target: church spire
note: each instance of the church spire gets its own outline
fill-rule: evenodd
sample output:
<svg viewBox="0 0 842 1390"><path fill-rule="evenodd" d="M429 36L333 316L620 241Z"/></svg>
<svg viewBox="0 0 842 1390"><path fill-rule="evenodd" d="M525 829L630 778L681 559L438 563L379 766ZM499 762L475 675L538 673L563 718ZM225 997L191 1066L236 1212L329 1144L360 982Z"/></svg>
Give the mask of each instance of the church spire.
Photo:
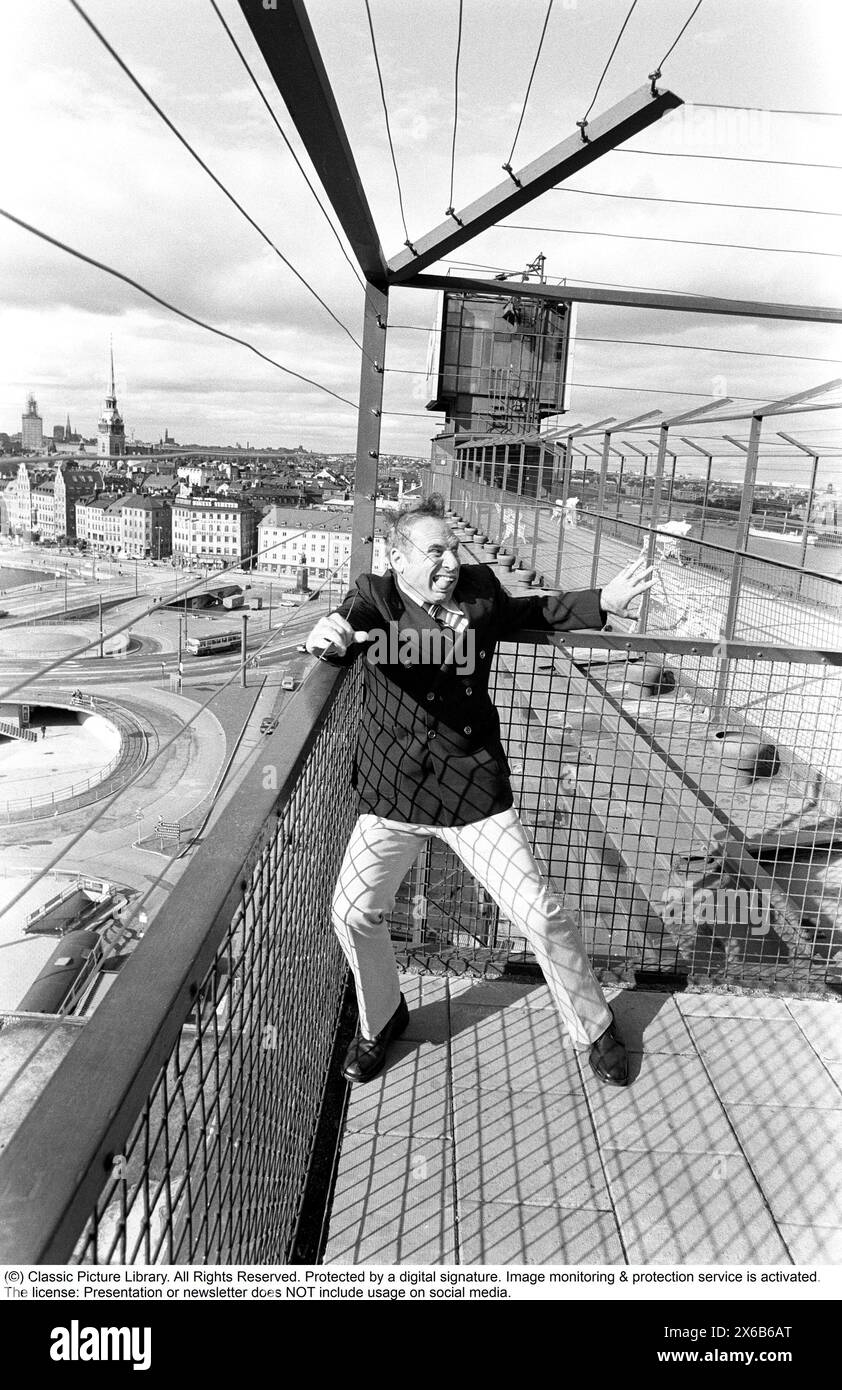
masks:
<svg viewBox="0 0 842 1390"><path fill-rule="evenodd" d="M125 437L124 424L117 406L114 369L113 338L110 342L109 360L110 370L110 388L105 400L105 405L98 424L98 454L101 458L125 454Z"/></svg>

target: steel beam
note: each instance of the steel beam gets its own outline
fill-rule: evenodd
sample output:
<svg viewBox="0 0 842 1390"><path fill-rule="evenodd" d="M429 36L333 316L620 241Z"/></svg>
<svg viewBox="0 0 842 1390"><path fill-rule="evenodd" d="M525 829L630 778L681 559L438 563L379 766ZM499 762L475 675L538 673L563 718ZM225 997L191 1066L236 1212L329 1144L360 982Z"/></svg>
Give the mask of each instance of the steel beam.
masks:
<svg viewBox="0 0 842 1390"><path fill-rule="evenodd" d="M403 287L487 294L509 298L513 296L542 299L553 302L573 303L580 302L656 309L701 314L741 316L813 322L842 323L842 309L826 307L712 298L707 296L652 291L640 292L585 287L537 285L525 282L485 280L462 276L447 276L435 274L417 274L401 281Z"/></svg>
<svg viewBox="0 0 842 1390"><path fill-rule="evenodd" d="M780 437L811 458L811 474L808 494L808 498L800 547L799 568L803 571L806 565L810 519L813 509L816 492L817 475L820 455L820 451L818 447L806 445L785 432L777 431ZM802 577L800 574L796 591L800 596L802 585Z"/></svg>
<svg viewBox="0 0 842 1390"><path fill-rule="evenodd" d="M369 284L366 289L357 432L356 462L349 580L352 585L359 574L372 571L373 565L373 546L378 480L388 302L388 290Z"/></svg>
<svg viewBox="0 0 842 1390"><path fill-rule="evenodd" d="M278 0L277 6L267 7L262 0L239 0L241 10L290 114L318 176L356 256L366 280L381 287L386 283L387 269L376 228L303 0Z"/></svg>
<svg viewBox="0 0 842 1390"><path fill-rule="evenodd" d="M580 131L555 146L537 160L507 177L505 181L463 209L454 213L430 232L414 241L411 247L389 260L390 283L401 283L512 213L657 121L667 112L683 104L682 99L667 90L654 95L648 83L587 125L586 132Z"/></svg>

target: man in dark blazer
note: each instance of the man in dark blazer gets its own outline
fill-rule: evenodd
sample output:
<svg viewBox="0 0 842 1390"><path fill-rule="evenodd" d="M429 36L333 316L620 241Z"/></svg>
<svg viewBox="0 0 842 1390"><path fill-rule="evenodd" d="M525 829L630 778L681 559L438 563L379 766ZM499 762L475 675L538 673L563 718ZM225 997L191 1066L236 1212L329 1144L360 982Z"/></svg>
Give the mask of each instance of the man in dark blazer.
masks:
<svg viewBox="0 0 842 1390"><path fill-rule="evenodd" d="M342 1072L349 1081L368 1081L382 1070L390 1041L405 1031L408 1020L387 923L400 884L431 835L443 838L531 944L574 1045L587 1050L594 1073L610 1085L628 1084L627 1058L609 1007L589 964L573 914L549 892L514 806L508 764L501 741L499 717L488 693L488 679L496 642L515 638L520 630L559 631L603 628L609 613L622 614L652 583L640 557L600 589L512 598L487 565L459 565L457 542L444 518L442 499L433 497L397 514L390 539L390 573L361 575L338 609L320 620L306 638L307 650L337 665L365 659L364 700L352 772L361 811L345 854L334 896L332 921L355 977L360 1023Z"/></svg>

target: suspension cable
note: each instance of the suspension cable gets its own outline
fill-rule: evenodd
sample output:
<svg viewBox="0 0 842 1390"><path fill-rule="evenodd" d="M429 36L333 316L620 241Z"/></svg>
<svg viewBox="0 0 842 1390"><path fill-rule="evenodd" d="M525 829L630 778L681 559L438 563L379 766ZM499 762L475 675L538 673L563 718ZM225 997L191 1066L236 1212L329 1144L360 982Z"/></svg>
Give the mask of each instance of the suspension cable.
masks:
<svg viewBox="0 0 842 1390"><path fill-rule="evenodd" d="M632 3L626 15L602 72L589 105L581 121L577 122L582 132L582 137L586 140L585 129L588 122L588 118L596 100L609 67L617 50L623 34L637 4L637 0L632 0Z"/></svg>
<svg viewBox="0 0 842 1390"><path fill-rule="evenodd" d="M449 194L448 205L445 215L454 215L454 208L453 204L454 192L455 159L458 117L459 87L459 70L461 50L463 18L463 0L458 0L458 24L455 63L454 70L454 110L451 149Z"/></svg>
<svg viewBox="0 0 842 1390"><path fill-rule="evenodd" d="M105 641L110 640L126 631L130 627L153 613L172 608L174 604L191 594L197 587L207 587L208 581L204 576L191 581L183 588L175 591L165 603L160 599L125 621L119 626L94 638L89 642L47 663L15 686L0 692L0 702L43 678L63 665L82 656ZM246 557L242 557L224 565L216 571L217 576L242 569L245 561L254 562L291 541L307 535L307 530L300 530ZM132 601L127 599L120 602Z"/></svg>
<svg viewBox="0 0 842 1390"><path fill-rule="evenodd" d="M500 229L512 229L564 234L578 236L590 236L617 239L628 239L669 244L737 249L785 254L810 255L842 259L842 253L800 248L786 248L737 243L725 243L714 241L610 232L587 229L560 228L527 224L498 223Z"/></svg>
<svg viewBox="0 0 842 1390"><path fill-rule="evenodd" d="M0 215L28 232L79 260L127 284L154 302L187 321L207 331L244 347L269 364L281 371L324 392L357 411L357 404L316 380L303 375L283 365L265 354L248 341L201 320L159 296L128 275L74 248L0 207Z"/></svg>
<svg viewBox="0 0 842 1390"><path fill-rule="evenodd" d="M392 136L387 102L378 52L369 0L364 0L367 16L383 109L388 141L396 183L401 217L405 238L405 245L414 251L409 236L405 214L401 184Z"/></svg>
<svg viewBox="0 0 842 1390"><path fill-rule="evenodd" d="M804 110L769 108L757 106L739 106L728 103L698 102L685 102L686 106L715 109L742 111L757 111L767 114L829 118L842 118L842 113Z"/></svg>
<svg viewBox="0 0 842 1390"><path fill-rule="evenodd" d="M661 70L681 39L700 8L704 0L698 0L690 15L680 30L677 36L657 66L656 73L658 77L661 75Z"/></svg>
<svg viewBox="0 0 842 1390"><path fill-rule="evenodd" d="M573 193L584 196L592 196L639 201L650 201L662 203L742 210L754 210L834 217L842 217L842 212L764 205L752 205L679 198L669 198L635 194L610 192L599 190L587 190L566 185L555 186L551 191L565 193Z"/></svg>
<svg viewBox="0 0 842 1390"><path fill-rule="evenodd" d="M250 659L247 654L234 670L229 678L208 697L191 716L186 719L169 739L158 747L152 755L113 793L108 797L86 823L65 842L55 856L40 868L13 897L4 903L4 912L12 907L39 882L56 867L67 854L102 817L119 797L146 774L154 763L185 733L189 730L202 713L238 678L248 661L260 653L276 639L296 614L294 613L266 637ZM322 583L317 592L329 582L340 565Z"/></svg>
<svg viewBox="0 0 842 1390"><path fill-rule="evenodd" d="M172 133L219 189L291 272L349 338L359 351L363 351L361 344L351 331L334 312L308 280L284 254L208 165L166 114L86 13L78 0L69 0L69 2L117 64Z"/></svg>
<svg viewBox="0 0 842 1390"><path fill-rule="evenodd" d="M661 157L676 157L727 162L739 162L782 167L794 167L827 170L841 170L842 165L833 164L753 158L749 157L707 154L684 151L660 151L636 149L629 149L624 147L611 150L610 154L643 155Z"/></svg>
<svg viewBox="0 0 842 1390"><path fill-rule="evenodd" d="M336 240L339 247L361 288L366 289L365 284L343 242L336 227L275 113L264 93L253 71L220 10L215 0L210 0L211 5L272 120L315 200Z"/></svg>
<svg viewBox="0 0 842 1390"><path fill-rule="evenodd" d="M543 45L553 5L554 0L549 0L536 53L531 71L514 137L507 161L502 167L511 174L511 164L527 107L528 101Z"/></svg>

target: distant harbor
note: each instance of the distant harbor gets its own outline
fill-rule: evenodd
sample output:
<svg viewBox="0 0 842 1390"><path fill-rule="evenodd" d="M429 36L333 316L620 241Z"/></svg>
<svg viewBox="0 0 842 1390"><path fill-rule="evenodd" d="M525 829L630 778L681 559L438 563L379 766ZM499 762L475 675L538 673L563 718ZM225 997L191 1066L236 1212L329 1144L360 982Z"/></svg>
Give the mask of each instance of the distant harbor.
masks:
<svg viewBox="0 0 842 1390"><path fill-rule="evenodd" d="M799 568L801 531L774 532L755 523L750 528L746 549L759 560L776 561ZM821 532L811 526L804 569L836 579L842 578L842 532L833 527ZM692 509L678 503L673 505L671 519L675 521L687 520L691 527L684 544L701 541L733 551L737 532L737 516L723 520L721 511L716 519L706 518L703 529L701 519L688 514ZM639 522L639 503L626 503L620 520ZM650 507L644 507L643 526L648 529L650 522ZM667 507L661 507L661 525L667 518ZM610 517L612 504L609 500L606 505L606 514ZM730 561L722 556L722 568L730 566ZM708 559L715 564L715 552L708 552ZM585 502L584 508L594 504Z"/></svg>
<svg viewBox="0 0 842 1390"><path fill-rule="evenodd" d="M752 527L748 536L747 550L766 560L777 560L791 565L798 564L799 548L792 540L801 541L801 535L775 535L769 532L760 533L758 528ZM808 536L809 547L805 562L805 569L835 578L842 578L842 547L829 545L809 544L810 537ZM733 549L737 527L705 522L703 540ZM700 535L700 523L695 521L687 540L698 540Z"/></svg>

